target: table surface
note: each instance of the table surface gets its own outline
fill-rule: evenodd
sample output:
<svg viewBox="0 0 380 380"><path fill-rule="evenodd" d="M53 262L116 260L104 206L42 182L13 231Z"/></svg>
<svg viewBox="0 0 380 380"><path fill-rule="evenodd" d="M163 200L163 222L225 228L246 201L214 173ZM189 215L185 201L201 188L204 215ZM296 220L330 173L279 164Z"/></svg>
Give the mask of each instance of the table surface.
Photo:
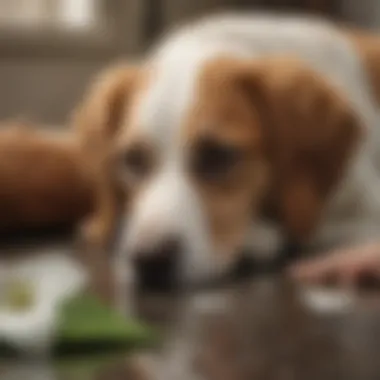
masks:
<svg viewBox="0 0 380 380"><path fill-rule="evenodd" d="M363 293L349 306L338 311L322 313L309 308L300 296L302 289L279 275L268 275L248 279L213 291L188 295L141 295L136 297L135 311L141 318L159 328L163 337L162 344L153 351L140 352L106 361L94 358L84 363L78 361L62 365L48 360L39 362L5 362L0 365L0 380L7 380L83 380L155 379L176 380L208 379L223 380L305 380L340 380L367 380L380 378L380 292Z"/></svg>

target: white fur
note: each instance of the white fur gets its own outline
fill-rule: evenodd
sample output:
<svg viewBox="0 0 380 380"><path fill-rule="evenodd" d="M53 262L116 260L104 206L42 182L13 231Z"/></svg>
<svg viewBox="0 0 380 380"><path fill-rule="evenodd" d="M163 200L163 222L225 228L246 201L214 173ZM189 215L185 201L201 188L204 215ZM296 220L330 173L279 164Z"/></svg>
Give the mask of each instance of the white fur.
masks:
<svg viewBox="0 0 380 380"><path fill-rule="evenodd" d="M252 58L283 54L293 54L330 80L336 86L342 90L362 118L367 129L367 137L354 158L344 180L326 210L323 222L309 244L326 244L336 240L359 242L376 237L380 218L380 184L375 167L380 164L377 146L379 139L377 130L378 116L362 62L348 39L330 24L319 19L263 15L257 14L239 15L230 14L207 18L179 29L162 40L147 58L147 66L153 67L154 77L142 99L134 123L139 126L149 140L154 142L159 153L158 159L159 167L155 176L138 201L131 215L130 231L125 243L129 251L142 242L154 243L164 235L178 233L185 239L187 246L185 268L190 276L216 271L215 258L206 227L205 216L195 191L186 177L184 168L186 148L181 137L187 115L196 96L196 87L199 71L208 60L219 55L229 55Z"/></svg>
<svg viewBox="0 0 380 380"><path fill-rule="evenodd" d="M186 254L183 258L182 269L183 279L191 279L194 273L201 274L209 271L210 260L206 260L207 254L212 248L208 239L207 228L197 195L183 173L174 166L169 165L153 178L151 182L135 203L130 215L131 223L128 227L128 231L125 235L126 239L122 250L130 252L129 257L144 250L148 250L158 245L167 238L178 236L183 243Z"/></svg>

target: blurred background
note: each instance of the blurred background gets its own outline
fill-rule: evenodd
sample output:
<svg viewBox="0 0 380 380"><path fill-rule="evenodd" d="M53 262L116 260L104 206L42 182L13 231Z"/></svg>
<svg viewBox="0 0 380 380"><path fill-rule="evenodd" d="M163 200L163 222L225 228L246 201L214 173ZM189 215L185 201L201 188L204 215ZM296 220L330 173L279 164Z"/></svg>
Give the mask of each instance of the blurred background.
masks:
<svg viewBox="0 0 380 380"><path fill-rule="evenodd" d="M163 29L189 18L223 8L246 9L263 9L281 11L292 11L322 14L336 20L352 22L360 26L375 28L380 24L380 0L190 0L17 0L0 0L0 119L22 116L46 124L61 125L65 122L70 111L80 98L87 83L99 69L111 61L121 57L135 57L147 48Z"/></svg>

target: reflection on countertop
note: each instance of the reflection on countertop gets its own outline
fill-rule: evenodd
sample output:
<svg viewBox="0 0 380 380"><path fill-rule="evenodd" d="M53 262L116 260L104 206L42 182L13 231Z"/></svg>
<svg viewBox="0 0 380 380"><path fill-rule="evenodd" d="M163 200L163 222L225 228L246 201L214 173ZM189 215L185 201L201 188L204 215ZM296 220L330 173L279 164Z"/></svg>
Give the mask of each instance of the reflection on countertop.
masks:
<svg viewBox="0 0 380 380"><path fill-rule="evenodd" d="M307 307L300 296L300 288L281 276L268 275L243 280L222 288L185 295L156 295L142 294L137 296L135 308L139 316L159 329L163 337L162 343L154 350L104 359L97 357L58 363L51 360L36 362L0 362L0 380L7 380L104 380L132 379L143 380L178 380L208 379L215 380L271 380L354 379L363 380L378 379L380 375L380 362L377 357L380 347L380 294L363 295L349 308L333 313L317 313ZM65 244L51 247L52 251L68 249Z"/></svg>

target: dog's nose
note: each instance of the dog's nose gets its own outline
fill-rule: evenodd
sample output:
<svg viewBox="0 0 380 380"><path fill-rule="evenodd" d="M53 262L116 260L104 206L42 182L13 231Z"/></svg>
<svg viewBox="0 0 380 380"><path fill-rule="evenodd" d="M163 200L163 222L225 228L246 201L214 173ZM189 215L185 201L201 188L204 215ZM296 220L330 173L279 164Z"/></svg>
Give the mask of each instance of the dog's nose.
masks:
<svg viewBox="0 0 380 380"><path fill-rule="evenodd" d="M178 237L168 237L157 244L148 248L143 249L136 252L133 260L139 287L151 291L166 291L175 289L178 282L179 257L181 253L182 246L181 241Z"/></svg>

